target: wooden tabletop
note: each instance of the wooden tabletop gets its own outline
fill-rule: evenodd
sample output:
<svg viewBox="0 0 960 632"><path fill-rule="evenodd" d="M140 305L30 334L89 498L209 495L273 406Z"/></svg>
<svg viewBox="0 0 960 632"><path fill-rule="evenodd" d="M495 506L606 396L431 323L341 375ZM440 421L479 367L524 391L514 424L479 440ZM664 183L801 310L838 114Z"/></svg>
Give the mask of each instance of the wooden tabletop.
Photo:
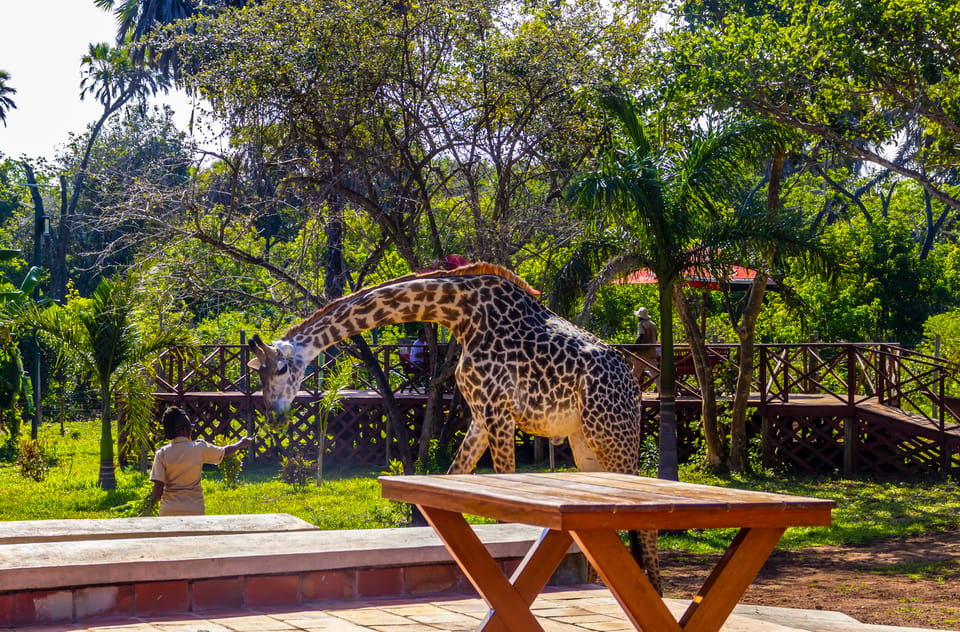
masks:
<svg viewBox="0 0 960 632"><path fill-rule="evenodd" d="M379 478L384 498L504 521L530 524L558 530L594 529L675 529L743 527L825 526L830 524L834 501L821 499L707 486L605 472L564 472L560 473L535 473L405 476L383 476Z"/></svg>

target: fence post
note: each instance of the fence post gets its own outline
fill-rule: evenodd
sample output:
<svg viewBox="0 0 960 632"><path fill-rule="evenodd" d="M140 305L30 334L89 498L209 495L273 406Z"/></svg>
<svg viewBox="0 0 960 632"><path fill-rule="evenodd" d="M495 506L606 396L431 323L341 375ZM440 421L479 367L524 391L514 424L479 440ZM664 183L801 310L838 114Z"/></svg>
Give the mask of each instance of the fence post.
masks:
<svg viewBox="0 0 960 632"><path fill-rule="evenodd" d="M859 436L857 419L854 416L848 415L844 417L843 426L844 437L843 458L843 471L845 476L853 475L857 469L857 457Z"/></svg>
<svg viewBox="0 0 960 632"><path fill-rule="evenodd" d="M943 476L948 476L950 473L950 451L949 444L945 430L945 413L944 409L945 395L945 377L943 371L938 371L938 394L939 408L938 413L941 460L941 471Z"/></svg>
<svg viewBox="0 0 960 632"><path fill-rule="evenodd" d="M856 376L856 345L848 342L847 347L847 411L845 416L843 429L844 435L844 475L851 475L857 472L858 467L859 423L855 405L855 392L857 383Z"/></svg>
<svg viewBox="0 0 960 632"><path fill-rule="evenodd" d="M249 373L247 365L249 358L249 354L245 330L240 330L239 334L240 338L240 360L241 364L240 369L242 378L240 384L242 390L244 394L244 405L243 410L240 416L244 424L246 432L246 436L254 436L255 432L252 410L252 399L249 380ZM255 448L246 451L246 465L252 465Z"/></svg>
<svg viewBox="0 0 960 632"><path fill-rule="evenodd" d="M772 467L774 458L773 428L772 423L767 413L767 359L768 351L766 345L759 345L758 361L759 393L758 411L761 417L761 432L762 460L765 467Z"/></svg>

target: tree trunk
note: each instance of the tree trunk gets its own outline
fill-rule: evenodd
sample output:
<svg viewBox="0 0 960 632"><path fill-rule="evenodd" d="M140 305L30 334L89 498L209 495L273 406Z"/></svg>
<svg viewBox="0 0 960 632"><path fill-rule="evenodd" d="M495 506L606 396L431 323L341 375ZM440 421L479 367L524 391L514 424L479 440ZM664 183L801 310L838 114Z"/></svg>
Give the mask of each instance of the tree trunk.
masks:
<svg viewBox="0 0 960 632"><path fill-rule="evenodd" d="M351 341L356 345L363 361L377 383L390 424L398 445L399 455L405 474L411 474L415 472L410 441L405 419L396 402L388 378L385 374L378 360L361 335L351 336Z"/></svg>
<svg viewBox="0 0 960 632"><path fill-rule="evenodd" d="M317 423L317 441L318 445L317 464L317 474L316 483L318 488L322 487L323 475L323 462L325 447L327 428L330 413L329 411L322 415L322 420Z"/></svg>
<svg viewBox="0 0 960 632"><path fill-rule="evenodd" d="M740 325L736 330L740 345L738 363L738 375L733 406L731 428L731 440L729 466L732 471L745 472L750 470L746 431L746 417L752 383L755 349L755 325L761 309L767 280L767 274L758 273L752 283L749 299Z"/></svg>
<svg viewBox="0 0 960 632"><path fill-rule="evenodd" d="M756 274L751 284L750 294L739 325L736 329L740 345L738 363L738 375L732 414L730 455L729 464L732 471L745 472L750 469L746 432L746 416L752 382L755 350L755 327L762 307L768 275L761 271ZM779 212L780 203L779 198L785 152L784 147L775 147L771 163L767 200L767 213L772 215ZM774 253L766 252L766 264L770 264Z"/></svg>
<svg viewBox="0 0 960 632"><path fill-rule="evenodd" d="M448 364L447 356L445 353L443 365L439 361L439 346L437 342L435 328L425 325L428 351L427 373L429 377L426 391L428 396L424 412L424 416L421 431L418 458L422 464L427 463L431 440L437 439L442 429L439 422L442 414L442 399L444 383L437 383L438 377L444 373L441 369L446 368Z"/></svg>
<svg viewBox="0 0 960 632"><path fill-rule="evenodd" d="M100 464L98 486L105 490L115 490L117 486L115 470L112 431L111 406L111 395L108 382L101 385L101 427L100 450Z"/></svg>
<svg viewBox="0 0 960 632"><path fill-rule="evenodd" d="M674 303L683 324L691 349L691 353L702 398L702 420L706 449L706 465L712 472L719 472L723 467L723 443L720 434L717 416L716 391L704 335L691 312L689 302L681 286L678 282L674 287Z"/></svg>
<svg viewBox="0 0 960 632"><path fill-rule="evenodd" d="M679 480L679 472L675 396L675 371L673 355L674 348L672 323L673 307L673 280L659 281L659 302L661 317L661 361L660 384L660 417L659 440L660 459L658 473L659 478L669 480Z"/></svg>
<svg viewBox="0 0 960 632"><path fill-rule="evenodd" d="M68 198L66 178L61 175L61 214L57 229L56 250L52 263L50 289L50 294L55 300L62 301L66 298L68 274L66 259L70 238L74 229L73 225L93 147L106 121L135 95L139 88L139 82L133 82L113 101L104 107L104 111L92 127L84 149L84 153L73 180L73 189Z"/></svg>

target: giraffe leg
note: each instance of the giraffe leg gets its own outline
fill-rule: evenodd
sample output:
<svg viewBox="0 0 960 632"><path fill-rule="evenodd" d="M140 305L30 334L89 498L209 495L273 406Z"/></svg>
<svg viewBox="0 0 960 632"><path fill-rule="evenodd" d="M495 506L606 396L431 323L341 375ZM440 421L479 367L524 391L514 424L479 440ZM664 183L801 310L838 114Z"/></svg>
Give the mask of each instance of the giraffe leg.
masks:
<svg viewBox="0 0 960 632"><path fill-rule="evenodd" d="M638 563L644 570L657 592L662 596L662 584L660 575L657 542L657 535L655 531L629 531L628 536L631 552ZM603 466L588 445L581 430L568 437L572 449L575 462L580 471L616 471L609 468L613 464L607 463L608 469Z"/></svg>
<svg viewBox="0 0 960 632"><path fill-rule="evenodd" d="M582 429L578 429L575 433L570 435L568 438L572 451L574 460L578 470L585 472L596 471L604 471L594 452L589 447L584 436Z"/></svg>
<svg viewBox="0 0 960 632"><path fill-rule="evenodd" d="M588 437L582 427L579 432L569 438L574 452L575 461L577 450L575 443L582 440L584 447L579 449L592 455L602 471L618 472L636 475L639 456L639 429L636 437L621 437L621 443L635 443L635 449L625 449L624 445L614 446L606 446L595 436ZM655 590L662 596L663 592L660 570L656 531L628 531L628 538L633 557L645 572ZM584 412L584 425L587 429L591 428L590 424L589 407ZM578 460L578 468L582 469Z"/></svg>
<svg viewBox="0 0 960 632"><path fill-rule="evenodd" d="M516 420L511 412L500 410L488 410L488 440L495 473L512 473L516 471L515 462L515 456L516 446L515 442L516 428Z"/></svg>
<svg viewBox="0 0 960 632"><path fill-rule="evenodd" d="M452 474L471 473L488 446L488 436L486 428L482 421L478 421L478 417L475 415L459 448L456 456L447 473Z"/></svg>

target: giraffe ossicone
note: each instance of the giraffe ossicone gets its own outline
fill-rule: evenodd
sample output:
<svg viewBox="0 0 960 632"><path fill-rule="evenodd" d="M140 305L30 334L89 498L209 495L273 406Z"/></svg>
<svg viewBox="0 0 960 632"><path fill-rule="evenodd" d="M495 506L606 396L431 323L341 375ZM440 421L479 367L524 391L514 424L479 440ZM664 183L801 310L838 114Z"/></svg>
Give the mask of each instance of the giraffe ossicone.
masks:
<svg viewBox="0 0 960 632"><path fill-rule="evenodd" d="M461 354L455 373L457 385L473 416L450 473L471 473L484 452L489 448L496 472L515 472L515 430L554 439L568 438L578 469L637 474L641 433L641 395L639 386L623 356L610 345L550 311L537 300L537 292L510 270L490 264L476 263L455 269L404 276L332 301L286 333L270 346L255 335L248 343L256 357L249 363L260 375L265 410L271 415L285 417L296 397L308 363L327 347L374 327L407 322L429 322L444 325L461 344ZM644 568L659 591L655 533L643 532L642 543Z"/></svg>

